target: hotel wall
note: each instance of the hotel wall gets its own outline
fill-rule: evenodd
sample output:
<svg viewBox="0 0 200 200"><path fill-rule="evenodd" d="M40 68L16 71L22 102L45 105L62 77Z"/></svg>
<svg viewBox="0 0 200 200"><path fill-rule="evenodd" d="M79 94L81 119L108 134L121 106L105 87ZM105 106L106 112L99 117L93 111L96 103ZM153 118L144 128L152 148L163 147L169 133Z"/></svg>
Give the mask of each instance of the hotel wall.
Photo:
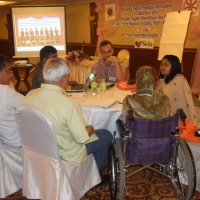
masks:
<svg viewBox="0 0 200 200"><path fill-rule="evenodd" d="M66 18L67 34L66 32L67 42L83 43L81 42L85 41L85 43L90 43L90 24L88 20L88 18L90 15L90 4L83 4L81 5L75 5L67 6L66 9Z"/></svg>
<svg viewBox="0 0 200 200"><path fill-rule="evenodd" d="M8 32L6 27L5 24L7 24L7 13L9 13L9 8L6 6L7 7L3 6L1 7L0 8L0 31L1 29L0 34L0 39L8 39ZM1 46L0 48L2 48Z"/></svg>

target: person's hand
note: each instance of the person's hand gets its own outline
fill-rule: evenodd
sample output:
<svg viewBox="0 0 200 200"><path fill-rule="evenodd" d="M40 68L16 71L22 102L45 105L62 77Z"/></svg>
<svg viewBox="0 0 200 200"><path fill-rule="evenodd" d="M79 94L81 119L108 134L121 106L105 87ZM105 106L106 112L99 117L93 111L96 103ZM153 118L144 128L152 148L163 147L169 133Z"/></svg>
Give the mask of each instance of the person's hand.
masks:
<svg viewBox="0 0 200 200"><path fill-rule="evenodd" d="M87 131L89 136L94 133L96 132L96 131L93 126L89 125L87 125L86 128Z"/></svg>
<svg viewBox="0 0 200 200"><path fill-rule="evenodd" d="M114 56L109 56L106 60L106 65L109 66L113 63L117 63L118 61L116 57Z"/></svg>

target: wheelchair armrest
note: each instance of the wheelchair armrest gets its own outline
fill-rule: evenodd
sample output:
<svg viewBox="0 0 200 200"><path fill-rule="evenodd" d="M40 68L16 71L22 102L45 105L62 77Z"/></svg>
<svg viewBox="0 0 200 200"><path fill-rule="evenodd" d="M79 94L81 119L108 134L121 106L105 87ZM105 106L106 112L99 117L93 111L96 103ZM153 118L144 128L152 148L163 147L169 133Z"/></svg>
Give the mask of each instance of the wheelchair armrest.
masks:
<svg viewBox="0 0 200 200"><path fill-rule="evenodd" d="M122 120L118 119L116 122L117 128L119 132L121 137L128 136L129 136L129 131L126 130L126 126L124 122Z"/></svg>

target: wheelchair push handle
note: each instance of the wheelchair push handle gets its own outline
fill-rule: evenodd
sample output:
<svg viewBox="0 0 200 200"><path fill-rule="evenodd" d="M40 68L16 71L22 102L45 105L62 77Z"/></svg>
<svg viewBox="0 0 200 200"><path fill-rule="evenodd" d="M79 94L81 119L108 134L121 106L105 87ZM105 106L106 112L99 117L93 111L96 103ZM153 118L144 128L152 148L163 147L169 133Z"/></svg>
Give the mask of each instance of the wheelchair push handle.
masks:
<svg viewBox="0 0 200 200"><path fill-rule="evenodd" d="M179 116L184 125L185 126L186 126L185 119L186 121L187 115L185 113L182 108L178 108L180 109L177 109L177 113Z"/></svg>

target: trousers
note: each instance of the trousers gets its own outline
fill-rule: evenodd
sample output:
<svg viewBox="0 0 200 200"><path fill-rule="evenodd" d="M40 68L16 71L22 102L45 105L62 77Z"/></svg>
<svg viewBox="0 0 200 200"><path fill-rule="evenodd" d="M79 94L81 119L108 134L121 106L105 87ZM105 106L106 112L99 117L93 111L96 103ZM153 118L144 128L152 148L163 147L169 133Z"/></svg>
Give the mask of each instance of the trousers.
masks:
<svg viewBox="0 0 200 200"><path fill-rule="evenodd" d="M97 164L97 166L99 170L100 171L108 165L108 157L109 147L113 140L113 135L108 130L104 129L98 129L97 131L96 129L96 134L99 139L93 142L89 143L86 144L87 155L93 153L95 160Z"/></svg>

